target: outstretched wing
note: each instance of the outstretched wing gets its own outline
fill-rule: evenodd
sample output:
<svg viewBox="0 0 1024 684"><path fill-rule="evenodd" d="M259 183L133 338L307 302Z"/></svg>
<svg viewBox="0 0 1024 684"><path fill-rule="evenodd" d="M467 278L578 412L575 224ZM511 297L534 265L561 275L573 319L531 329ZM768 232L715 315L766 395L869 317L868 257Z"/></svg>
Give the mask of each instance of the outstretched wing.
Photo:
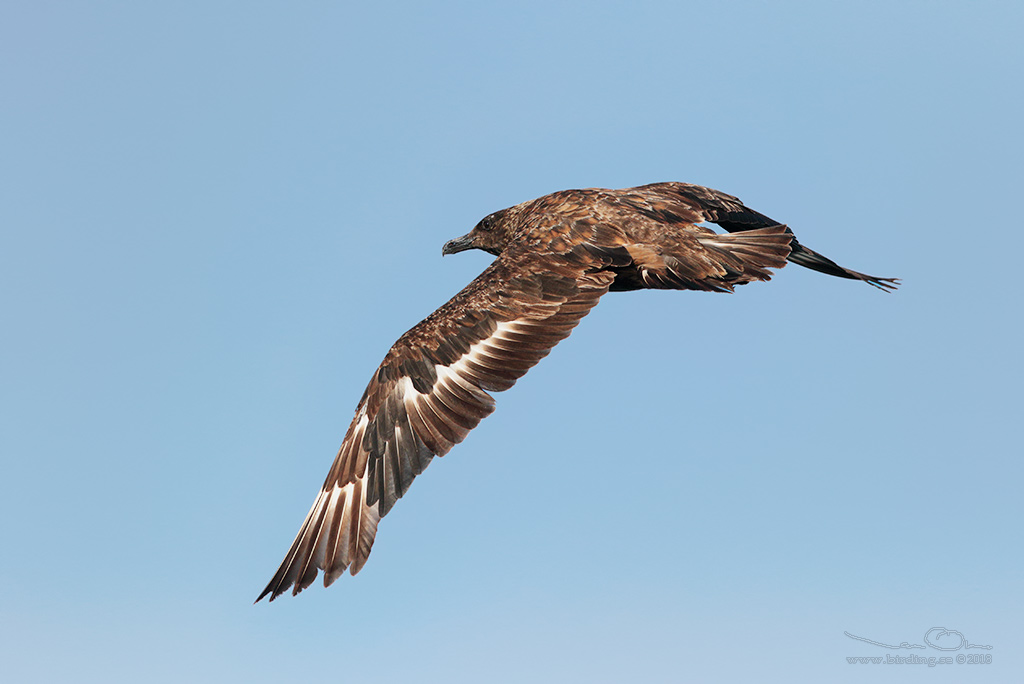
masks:
<svg viewBox="0 0 1024 684"><path fill-rule="evenodd" d="M490 392L507 390L572 330L607 290L615 275L597 269L599 264L570 263L531 255L527 260L513 251L500 256L464 290L396 341L369 383L324 484L277 573L256 601L270 594L271 601L291 587L294 595L311 584L322 569L326 587L347 570L356 575L369 556L378 523L435 456L444 455L495 408Z"/></svg>
<svg viewBox="0 0 1024 684"><path fill-rule="evenodd" d="M660 220L670 220L681 216L683 220L693 222L708 221L716 223L729 232L735 233L776 226L778 222L745 206L738 198L703 186L674 182L666 182L642 186L626 191L633 200L634 206L637 210ZM789 261L826 274L844 278L861 280L882 290L895 290L898 284L898 279L871 276L845 268L823 255L802 245L794 237L790 244Z"/></svg>

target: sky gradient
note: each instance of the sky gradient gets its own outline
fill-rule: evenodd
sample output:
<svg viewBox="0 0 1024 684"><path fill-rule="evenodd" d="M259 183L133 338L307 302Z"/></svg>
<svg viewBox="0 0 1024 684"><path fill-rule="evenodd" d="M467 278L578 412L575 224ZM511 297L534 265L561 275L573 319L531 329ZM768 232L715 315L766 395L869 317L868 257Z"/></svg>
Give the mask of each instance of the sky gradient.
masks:
<svg viewBox="0 0 1024 684"><path fill-rule="evenodd" d="M516 3L248 3L6 2L0 9L0 308L4 317L0 363L0 535L5 549L0 657L11 681L29 682L536 681L965 681L1024 681L1022 540L1020 228L1024 106L1020 3L628 3L551 1ZM441 259L440 247L492 211L566 187L626 187L667 179L710 185L791 226L803 243L852 269L904 279L894 295L792 266L730 295L683 292L613 293L512 390L497 395L498 410L445 458L435 460L381 524L372 556L360 575L252 606L284 555L319 487L370 375L396 338L469 282L491 259L478 251ZM844 631L887 644L916 643L936 625L993 647L985 666L848 665L847 656L908 655L849 639Z"/></svg>

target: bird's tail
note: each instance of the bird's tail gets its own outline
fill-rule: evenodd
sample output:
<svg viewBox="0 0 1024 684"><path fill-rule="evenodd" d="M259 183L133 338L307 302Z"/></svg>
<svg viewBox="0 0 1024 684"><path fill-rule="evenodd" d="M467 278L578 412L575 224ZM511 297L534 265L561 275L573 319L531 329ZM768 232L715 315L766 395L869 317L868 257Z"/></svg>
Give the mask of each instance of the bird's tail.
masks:
<svg viewBox="0 0 1024 684"><path fill-rule="evenodd" d="M705 277L704 282L717 290L731 290L733 286L757 280L771 280L770 270L784 267L791 253L792 233L785 225L777 224L771 226L727 234L711 233L700 235L697 240L709 252L718 267L724 271L723 275Z"/></svg>

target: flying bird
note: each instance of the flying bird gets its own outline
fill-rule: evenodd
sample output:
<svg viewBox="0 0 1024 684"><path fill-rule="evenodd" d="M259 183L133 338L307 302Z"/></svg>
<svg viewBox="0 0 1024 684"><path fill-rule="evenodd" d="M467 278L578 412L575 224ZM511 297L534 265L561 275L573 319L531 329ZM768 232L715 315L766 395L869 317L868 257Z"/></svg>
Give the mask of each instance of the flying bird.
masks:
<svg viewBox="0 0 1024 684"><path fill-rule="evenodd" d="M491 393L507 390L572 330L606 292L645 289L672 289L728 292L738 285L770 278L770 269L784 267L786 260L829 275L863 281L885 291L897 288L898 279L874 277L850 270L799 243L788 227L744 206L737 198L702 186L671 182L618 190L582 189L558 192L487 215L468 234L445 243L442 255L478 248L497 257L479 276L444 305L399 338L371 378L324 483L279 569L256 601L270 595L270 601L291 588L293 595L308 587L322 570L327 587L348 569L354 576L368 559L379 522L435 456L443 456L496 407ZM711 221L728 232L721 234L699 224Z"/></svg>

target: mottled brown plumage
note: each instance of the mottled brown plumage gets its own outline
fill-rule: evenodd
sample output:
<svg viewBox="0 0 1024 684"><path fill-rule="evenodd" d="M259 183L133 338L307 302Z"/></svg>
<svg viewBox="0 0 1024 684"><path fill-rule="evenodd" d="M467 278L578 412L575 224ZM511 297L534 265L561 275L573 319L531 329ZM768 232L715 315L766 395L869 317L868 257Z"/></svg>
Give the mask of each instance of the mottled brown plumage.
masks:
<svg viewBox="0 0 1024 684"><path fill-rule="evenodd" d="M258 598L275 598L290 588L294 595L311 584L322 569L325 587L348 569L353 575L361 569L370 552L378 523L435 455L444 455L495 408L490 393L505 390L563 340L606 292L648 288L730 291L737 285L770 278L770 268L782 268L787 260L834 276L862 280L881 289L895 289L897 280L870 276L846 269L799 244L789 228L747 208L734 197L703 187L679 183L661 183L623 190L586 189L559 192L491 214L466 235L444 245L445 254L476 248L498 256L485 271L447 303L403 335L392 347L370 381L320 493L277 573ZM721 235L696 223L713 222L730 232Z"/></svg>

